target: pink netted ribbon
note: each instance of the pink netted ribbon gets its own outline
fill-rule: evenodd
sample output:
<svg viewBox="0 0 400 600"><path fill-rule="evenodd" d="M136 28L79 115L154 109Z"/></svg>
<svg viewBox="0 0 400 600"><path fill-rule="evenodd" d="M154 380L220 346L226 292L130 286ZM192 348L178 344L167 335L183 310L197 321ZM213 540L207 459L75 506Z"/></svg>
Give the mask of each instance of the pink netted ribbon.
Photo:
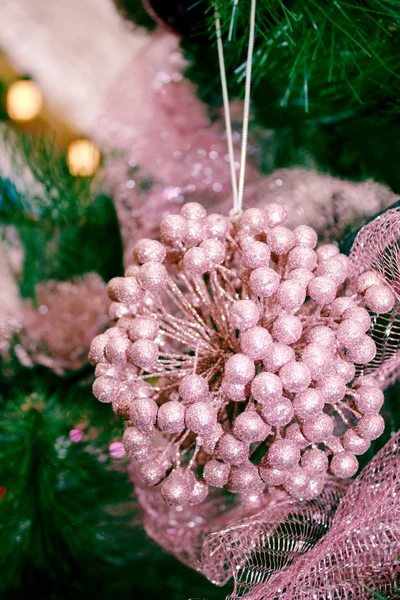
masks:
<svg viewBox="0 0 400 600"><path fill-rule="evenodd" d="M396 302L392 311L386 314L371 314L372 326L369 332L377 347L377 353L374 359L363 370L363 374L373 374L383 389L397 380L400 374L400 216L400 207L388 210L361 229L356 238L351 250L350 257L353 265L355 277L367 271L373 271L379 274L383 281L390 287L396 298Z"/></svg>
<svg viewBox="0 0 400 600"><path fill-rule="evenodd" d="M233 577L234 589L228 600L243 598L247 600L349 600L375 598L381 595L386 598L400 598L400 431L386 445L373 459L350 486L331 482L322 495L311 501L299 501L292 498L266 495L257 509L250 504L258 500L250 498L239 506L229 505L229 499L220 492L202 504L194 507L172 508L165 505L158 490L137 486L138 500L144 510L144 525L149 536L185 563L201 572L213 583L221 586Z"/></svg>

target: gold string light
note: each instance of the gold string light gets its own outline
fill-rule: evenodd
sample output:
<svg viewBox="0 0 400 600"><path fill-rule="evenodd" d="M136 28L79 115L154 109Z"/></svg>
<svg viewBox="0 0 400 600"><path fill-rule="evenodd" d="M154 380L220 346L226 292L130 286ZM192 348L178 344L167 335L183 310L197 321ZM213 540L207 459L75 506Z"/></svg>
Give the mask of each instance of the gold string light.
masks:
<svg viewBox="0 0 400 600"><path fill-rule="evenodd" d="M89 176L93 175L99 166L100 158L100 152L96 145L91 141L87 139L77 139L70 143L68 147L67 156L68 167L72 176Z"/></svg>
<svg viewBox="0 0 400 600"><path fill-rule="evenodd" d="M27 122L36 118L41 111L43 100L41 91L39 87L35 82L28 80L19 80L12 83L7 90L6 103L6 108L8 116L13 120L17 122Z"/></svg>

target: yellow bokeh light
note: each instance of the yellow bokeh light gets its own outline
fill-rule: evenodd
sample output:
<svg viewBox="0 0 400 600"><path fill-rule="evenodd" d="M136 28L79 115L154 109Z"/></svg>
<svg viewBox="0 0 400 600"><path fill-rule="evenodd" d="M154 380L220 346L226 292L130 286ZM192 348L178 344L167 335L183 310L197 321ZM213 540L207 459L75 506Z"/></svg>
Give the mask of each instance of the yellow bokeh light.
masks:
<svg viewBox="0 0 400 600"><path fill-rule="evenodd" d="M68 147L67 157L69 172L74 176L90 176L94 174L99 165L100 159L100 153L98 148L92 141L85 139L79 139L70 143Z"/></svg>
<svg viewBox="0 0 400 600"><path fill-rule="evenodd" d="M42 105L42 94L37 84L29 80L20 80L12 83L7 90L6 103L6 108L8 115L12 120L20 122L25 122L33 120L40 112Z"/></svg>

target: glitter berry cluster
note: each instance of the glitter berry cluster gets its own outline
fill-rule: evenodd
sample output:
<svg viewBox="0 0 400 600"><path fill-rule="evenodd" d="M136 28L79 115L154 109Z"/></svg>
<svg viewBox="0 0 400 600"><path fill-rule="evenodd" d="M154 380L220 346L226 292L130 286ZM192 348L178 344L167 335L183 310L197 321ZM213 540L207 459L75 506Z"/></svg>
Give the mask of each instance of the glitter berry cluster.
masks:
<svg viewBox="0 0 400 600"><path fill-rule="evenodd" d="M390 312L395 301L392 293L375 272L364 273L349 286L350 262L333 244L317 246L317 233L306 225L292 230L284 226L287 214L281 205L271 204L264 209L248 209L236 220L216 214L210 214L198 203L187 203L178 215L166 216L161 223L161 242L143 238L134 248L135 263L126 270L125 277L111 279L108 286L115 326L93 340L89 358L97 366L93 392L101 402L111 402L115 413L128 421L123 441L129 457L139 464L140 477L148 485L160 485L163 498L169 505L198 504L206 498L210 486L225 488L234 493L259 493L267 487L281 486L294 497L313 498L321 492L329 472L342 479L355 475L358 467L357 459L384 430L384 422L379 413L384 397L372 376L356 377L354 373L373 359L377 348L367 333L371 324L368 308L376 313Z"/></svg>

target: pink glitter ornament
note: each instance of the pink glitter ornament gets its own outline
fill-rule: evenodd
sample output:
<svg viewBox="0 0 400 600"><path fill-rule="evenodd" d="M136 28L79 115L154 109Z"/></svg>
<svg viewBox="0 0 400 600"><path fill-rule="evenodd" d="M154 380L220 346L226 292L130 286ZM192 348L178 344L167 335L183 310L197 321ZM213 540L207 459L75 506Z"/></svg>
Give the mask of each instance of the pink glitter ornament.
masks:
<svg viewBox="0 0 400 600"><path fill-rule="evenodd" d="M322 492L329 468L336 477L348 478L357 471L357 461L351 449L352 443L359 455L365 440L375 439L384 430L379 413L383 400L376 384L352 386L355 370L353 359L365 364L374 357L375 345L365 332L364 296L362 291L349 296L345 275L351 275L351 264L332 244L312 250L316 240L310 228L294 233L285 226L286 213L277 205L269 205L268 210L250 209L235 221L219 216L218 240L206 226L207 214L202 206L189 202L178 215L168 216L161 222L161 244L139 241L133 251L140 268L130 269L123 281L109 286L109 292L116 301L112 310L120 318L113 328L93 342L92 359L100 365L111 365L114 371L98 373L93 392L102 400L124 405L127 415L126 449L131 459L167 465L160 483L164 500L173 505L199 502L208 495L208 485L224 486L231 492L243 494L248 483L252 492L281 485L288 494L301 498L312 498ZM289 276L299 263L289 260L298 247L313 253L307 267L312 277L309 283ZM135 300L120 291L126 289L124 281L134 279ZM139 397L144 381L157 378L153 390ZM359 319L349 320L346 311L361 311ZM362 442L345 438L346 432L353 432ZM337 307L341 296L347 300L341 308ZM189 237L187 232L193 229L198 233ZM312 464L318 464L314 473L310 472ZM145 481L156 480L146 473Z"/></svg>

